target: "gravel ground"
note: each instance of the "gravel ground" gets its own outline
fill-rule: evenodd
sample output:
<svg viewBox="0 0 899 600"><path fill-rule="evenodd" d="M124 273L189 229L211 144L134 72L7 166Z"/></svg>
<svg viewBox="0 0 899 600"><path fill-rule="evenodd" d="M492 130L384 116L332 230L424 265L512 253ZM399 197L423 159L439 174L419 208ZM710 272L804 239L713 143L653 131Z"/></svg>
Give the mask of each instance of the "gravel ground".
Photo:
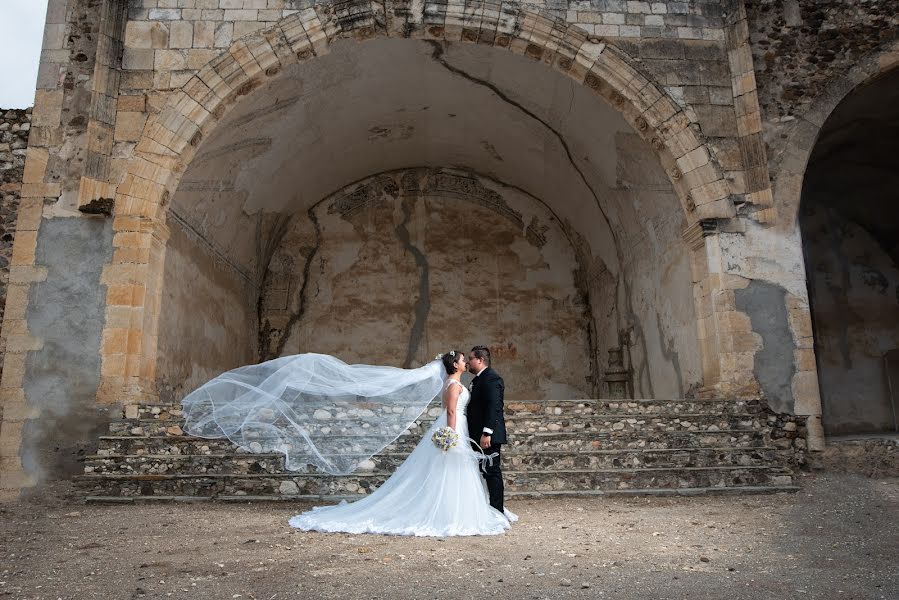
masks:
<svg viewBox="0 0 899 600"><path fill-rule="evenodd" d="M899 479L868 479L851 475L819 474L804 477L800 493L745 497L521 500L509 504L522 518L510 532L498 537L433 539L305 533L289 529L287 519L308 505L276 503L248 505L213 504L130 506L85 506L74 499L64 484L43 491L43 499L0 505L0 596L19 599L186 598L281 600L287 598L362 598L407 599L500 597L504 598L707 599L825 598L830 599L899 599Z"/></svg>

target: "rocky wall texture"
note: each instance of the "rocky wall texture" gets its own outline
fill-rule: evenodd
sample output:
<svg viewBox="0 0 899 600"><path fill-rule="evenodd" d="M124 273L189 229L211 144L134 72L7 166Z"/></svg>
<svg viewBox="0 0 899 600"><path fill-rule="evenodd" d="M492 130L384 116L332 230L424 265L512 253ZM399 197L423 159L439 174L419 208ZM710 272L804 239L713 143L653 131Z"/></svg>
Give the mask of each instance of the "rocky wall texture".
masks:
<svg viewBox="0 0 899 600"><path fill-rule="evenodd" d="M0 109L0 320L5 309L10 263L16 227L16 220L24 171L27 143L31 127L31 108L22 110L8 110ZM0 365L6 340L0 339Z"/></svg>
<svg viewBox="0 0 899 600"><path fill-rule="evenodd" d="M829 83L856 65L862 57L896 37L899 17L895 0L872 0L861 2L847 2L843 0L762 0L746 3L759 93L759 102L768 121L775 123L805 112L811 102L825 91Z"/></svg>
<svg viewBox="0 0 899 600"><path fill-rule="evenodd" d="M415 169L376 176L323 201L307 213L293 218L271 260L261 304L261 355L265 358L308 351L333 354L347 361L413 367L431 360L436 353L485 343L493 349L494 365L506 378L507 398L541 399L591 397L596 374L591 372L595 352L587 291L577 285L578 257L565 233L548 208L525 193L460 171Z"/></svg>

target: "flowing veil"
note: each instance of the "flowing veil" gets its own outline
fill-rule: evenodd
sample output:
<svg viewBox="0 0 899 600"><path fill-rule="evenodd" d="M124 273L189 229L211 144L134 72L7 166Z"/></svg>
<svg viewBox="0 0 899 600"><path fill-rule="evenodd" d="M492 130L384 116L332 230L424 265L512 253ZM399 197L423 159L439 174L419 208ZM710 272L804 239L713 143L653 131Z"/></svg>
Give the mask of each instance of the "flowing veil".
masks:
<svg viewBox="0 0 899 600"><path fill-rule="evenodd" d="M300 470L307 464L333 475L349 474L400 436L424 411L430 402L441 390L447 376L441 361L437 360L415 369L365 365L349 365L332 356L317 354L300 354L242 367L222 373L182 399L186 433L203 438L227 438L240 447L255 453L269 452L285 454L287 470Z"/></svg>

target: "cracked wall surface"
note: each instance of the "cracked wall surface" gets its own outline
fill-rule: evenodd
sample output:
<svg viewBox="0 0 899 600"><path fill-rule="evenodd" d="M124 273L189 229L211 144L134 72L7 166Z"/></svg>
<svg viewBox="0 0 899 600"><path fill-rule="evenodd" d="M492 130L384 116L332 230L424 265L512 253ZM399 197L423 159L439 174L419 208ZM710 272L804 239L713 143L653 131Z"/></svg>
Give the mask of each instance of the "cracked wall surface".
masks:
<svg viewBox="0 0 899 600"><path fill-rule="evenodd" d="M487 343L494 351L494 364L506 378L508 398L590 397L589 362L593 352L586 335L584 294L576 288L574 251L551 211L524 193L464 171L419 169L394 172L365 180L321 202L314 210L315 224L304 214L297 215L270 263L263 300L263 326L283 355L309 351L333 354L351 362L416 366L431 360L436 353L455 348L466 351L475 344ZM305 268L311 255L314 268Z"/></svg>

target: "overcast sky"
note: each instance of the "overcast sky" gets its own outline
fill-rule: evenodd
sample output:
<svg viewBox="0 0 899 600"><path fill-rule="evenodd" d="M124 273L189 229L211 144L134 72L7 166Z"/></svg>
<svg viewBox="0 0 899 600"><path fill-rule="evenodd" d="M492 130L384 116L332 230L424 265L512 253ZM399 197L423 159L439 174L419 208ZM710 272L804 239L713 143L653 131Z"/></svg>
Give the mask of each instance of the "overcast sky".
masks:
<svg viewBox="0 0 899 600"><path fill-rule="evenodd" d="M0 0L0 108L26 108L33 105L34 97L47 5L47 0Z"/></svg>

